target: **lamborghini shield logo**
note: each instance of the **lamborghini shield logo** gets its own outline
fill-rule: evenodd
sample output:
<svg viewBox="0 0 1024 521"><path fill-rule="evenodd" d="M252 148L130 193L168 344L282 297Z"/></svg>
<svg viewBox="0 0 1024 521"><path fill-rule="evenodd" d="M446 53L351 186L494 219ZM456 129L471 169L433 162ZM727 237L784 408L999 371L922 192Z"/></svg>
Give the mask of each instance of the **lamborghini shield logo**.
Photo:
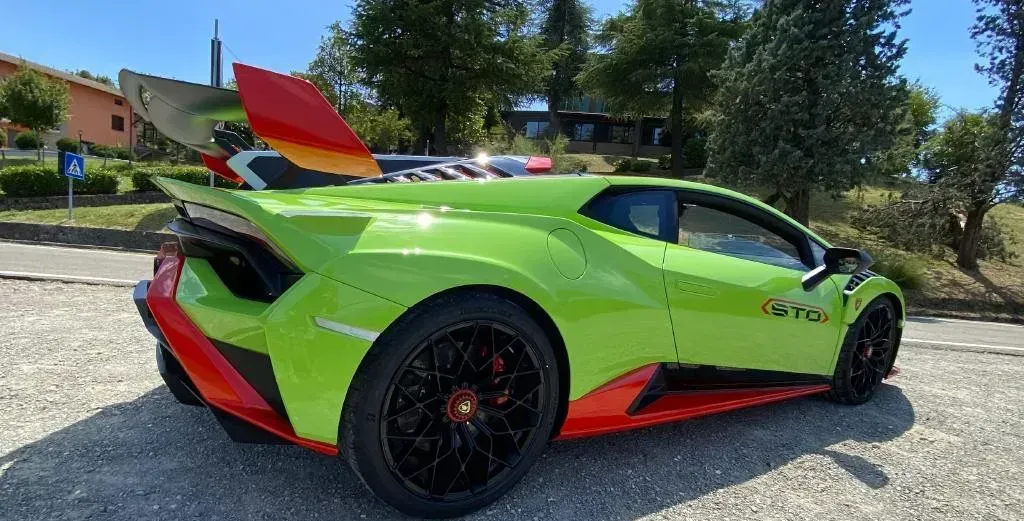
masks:
<svg viewBox="0 0 1024 521"><path fill-rule="evenodd" d="M782 299L770 298L761 305L761 309L763 314L776 317L793 319L822 324L828 322L829 318L827 314L822 308Z"/></svg>

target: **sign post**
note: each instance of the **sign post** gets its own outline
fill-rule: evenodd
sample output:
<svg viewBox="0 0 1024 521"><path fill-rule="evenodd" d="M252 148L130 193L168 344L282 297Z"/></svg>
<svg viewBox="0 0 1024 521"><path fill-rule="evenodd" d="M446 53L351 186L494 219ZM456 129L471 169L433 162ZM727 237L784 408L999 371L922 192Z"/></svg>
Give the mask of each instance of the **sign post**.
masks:
<svg viewBox="0 0 1024 521"><path fill-rule="evenodd" d="M80 155L68 152L61 153L58 163L64 175L68 178L68 221L70 222L73 217L73 184L75 179L85 181L85 168L84 157Z"/></svg>

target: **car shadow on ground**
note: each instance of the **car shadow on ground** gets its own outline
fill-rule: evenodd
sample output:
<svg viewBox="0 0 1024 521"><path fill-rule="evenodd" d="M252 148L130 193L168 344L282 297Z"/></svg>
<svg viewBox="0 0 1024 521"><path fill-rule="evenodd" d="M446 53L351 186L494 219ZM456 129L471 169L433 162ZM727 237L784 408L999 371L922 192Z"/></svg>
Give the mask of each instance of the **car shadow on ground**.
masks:
<svg viewBox="0 0 1024 521"><path fill-rule="evenodd" d="M295 447L243 445L230 442L206 409L178 405L162 386L134 400L101 409L92 416L0 457L0 503L11 519L371 519L403 517L371 496L344 462ZM833 461L836 467L871 488L886 487L890 478L880 464L843 451L843 442L886 442L909 430L915 421L913 407L898 387L884 384L872 402L858 407L841 406L814 397L623 434L553 444L519 486L492 506L468 517L478 519L635 519L759 477L804 456Z"/></svg>

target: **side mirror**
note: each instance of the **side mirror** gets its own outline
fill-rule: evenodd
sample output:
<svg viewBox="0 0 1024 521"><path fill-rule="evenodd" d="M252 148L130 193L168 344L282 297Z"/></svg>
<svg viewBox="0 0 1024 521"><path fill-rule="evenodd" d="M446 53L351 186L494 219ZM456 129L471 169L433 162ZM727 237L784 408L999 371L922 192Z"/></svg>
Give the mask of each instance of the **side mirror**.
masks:
<svg viewBox="0 0 1024 521"><path fill-rule="evenodd" d="M826 250L824 256L824 264L807 273L802 279L802 286L805 291L812 290L828 277L839 274L852 275L867 270L873 262L872 257L864 251L850 248L833 247Z"/></svg>

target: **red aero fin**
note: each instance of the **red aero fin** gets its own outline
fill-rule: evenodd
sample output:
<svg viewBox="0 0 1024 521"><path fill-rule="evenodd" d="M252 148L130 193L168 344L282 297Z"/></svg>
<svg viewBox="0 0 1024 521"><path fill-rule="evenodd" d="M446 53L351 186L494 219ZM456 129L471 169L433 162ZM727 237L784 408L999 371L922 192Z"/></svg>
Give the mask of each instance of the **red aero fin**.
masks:
<svg viewBox="0 0 1024 521"><path fill-rule="evenodd" d="M380 168L366 147L344 120L331 106L315 86L305 80L235 62L233 68L243 106L253 132L283 156L300 167L321 172L361 177L382 176Z"/></svg>
<svg viewBox="0 0 1024 521"><path fill-rule="evenodd" d="M219 176L234 182L241 183L246 181L231 169L224 158L217 158L203 153L201 156L205 166Z"/></svg>
<svg viewBox="0 0 1024 521"><path fill-rule="evenodd" d="M545 173L551 171L553 167L551 158L543 156L530 156L527 161L525 168L526 171L532 174L536 174Z"/></svg>

